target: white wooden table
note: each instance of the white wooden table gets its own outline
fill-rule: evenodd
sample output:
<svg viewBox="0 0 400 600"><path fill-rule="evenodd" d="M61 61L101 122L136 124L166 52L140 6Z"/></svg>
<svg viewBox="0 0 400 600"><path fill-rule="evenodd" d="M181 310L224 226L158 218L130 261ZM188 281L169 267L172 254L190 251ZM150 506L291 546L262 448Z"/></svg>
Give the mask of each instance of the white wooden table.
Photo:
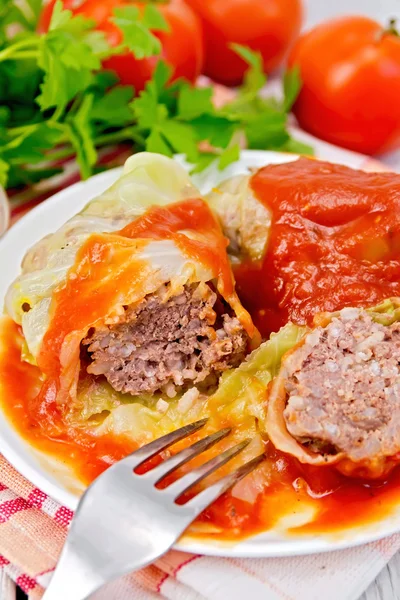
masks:
<svg viewBox="0 0 400 600"><path fill-rule="evenodd" d="M367 590L359 600L400 600L400 551L392 559L384 570L380 574L377 578L374 583L371 584Z"/></svg>
<svg viewBox="0 0 400 600"><path fill-rule="evenodd" d="M390 17L400 17L400 0L334 0L305 0L307 13L305 27L309 27L324 19L343 14L363 14L375 18L383 23L387 23ZM388 564L359 600L400 600L400 551ZM0 600L15 600L15 586L11 580L0 571ZM396 170L400 171L400 151L393 155L382 157L384 161Z"/></svg>

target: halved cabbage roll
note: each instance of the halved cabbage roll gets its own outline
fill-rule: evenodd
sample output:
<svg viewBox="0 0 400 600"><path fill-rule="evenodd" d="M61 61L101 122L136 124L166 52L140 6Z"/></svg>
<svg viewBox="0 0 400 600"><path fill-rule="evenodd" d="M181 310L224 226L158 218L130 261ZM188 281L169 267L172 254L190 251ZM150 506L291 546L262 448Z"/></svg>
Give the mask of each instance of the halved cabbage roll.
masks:
<svg viewBox="0 0 400 600"><path fill-rule="evenodd" d="M313 328L302 328L302 339L283 357L279 373L272 385L269 397L266 425L268 435L276 448L294 456L301 462L317 466L334 465L344 474L371 478L385 476L400 460L400 298L392 298L373 308L347 308L335 313L325 313L316 317Z"/></svg>
<svg viewBox="0 0 400 600"><path fill-rule="evenodd" d="M43 375L43 385L37 404L37 412L50 415L52 406L73 424L83 424L105 417L116 407L135 400L156 406L160 414L167 409L170 398L185 396L188 403L215 390L222 372L240 364L251 347L258 345L258 335L247 312L241 305L236 293L226 250L227 243L213 214L191 182L185 170L170 158L144 153L131 157L125 165L123 174L113 186L89 204L55 233L45 238L29 251L23 262L22 273L10 287L6 300L6 311L21 326L25 340L24 358L39 367Z"/></svg>

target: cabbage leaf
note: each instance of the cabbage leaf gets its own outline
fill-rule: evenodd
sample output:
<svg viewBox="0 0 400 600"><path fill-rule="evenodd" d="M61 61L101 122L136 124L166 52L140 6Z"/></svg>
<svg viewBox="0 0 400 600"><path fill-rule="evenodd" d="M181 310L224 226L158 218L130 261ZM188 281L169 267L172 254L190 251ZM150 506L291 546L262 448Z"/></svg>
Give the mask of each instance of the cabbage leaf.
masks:
<svg viewBox="0 0 400 600"><path fill-rule="evenodd" d="M271 226L272 213L266 206L255 197L250 186L251 176L238 175L223 182L211 191L205 198L219 219L224 233L230 241L229 253L241 260L248 258L254 261L261 260L266 252Z"/></svg>

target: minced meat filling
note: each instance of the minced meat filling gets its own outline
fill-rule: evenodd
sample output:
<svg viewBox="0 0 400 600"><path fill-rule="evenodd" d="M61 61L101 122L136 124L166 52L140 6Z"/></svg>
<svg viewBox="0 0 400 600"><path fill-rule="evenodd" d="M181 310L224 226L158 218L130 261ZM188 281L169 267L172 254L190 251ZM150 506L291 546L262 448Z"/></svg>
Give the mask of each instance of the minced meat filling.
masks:
<svg viewBox="0 0 400 600"><path fill-rule="evenodd" d="M339 318L335 318L324 328L319 327L307 336L305 343L290 355L287 361L288 377L286 383L288 399L284 414L287 429L294 437L316 451L334 452L341 451L346 453L351 460L370 459L379 456L391 456L400 450L400 323L385 326L375 322L364 309L343 309Z"/></svg>
<svg viewBox="0 0 400 600"><path fill-rule="evenodd" d="M140 304L126 308L118 323L91 330L82 343L87 347L91 362L87 370L94 375L104 375L115 390L134 395L162 391L173 398L178 388L204 381L208 376L221 374L224 370L239 365L245 356L248 338L237 318L233 316L215 292L206 283L185 286L183 293L170 297L166 286L154 294L147 296Z"/></svg>

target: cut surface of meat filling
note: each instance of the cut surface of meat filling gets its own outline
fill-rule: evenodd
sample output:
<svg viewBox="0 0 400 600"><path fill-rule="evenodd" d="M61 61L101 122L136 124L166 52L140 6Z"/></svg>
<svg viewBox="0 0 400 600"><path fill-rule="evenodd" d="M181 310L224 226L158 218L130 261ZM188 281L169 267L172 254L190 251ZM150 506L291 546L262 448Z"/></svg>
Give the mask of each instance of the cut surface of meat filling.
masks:
<svg viewBox="0 0 400 600"><path fill-rule="evenodd" d="M183 292L171 296L167 286L163 286L157 293L149 295L139 304L126 307L117 323L92 329L82 343L89 353L90 361L87 371L95 375L104 375L116 391L136 395L161 391L173 397L179 389L217 377L228 368L237 366L245 357L248 341L248 336L235 316L214 290L205 283L184 286Z"/></svg>
<svg viewBox="0 0 400 600"><path fill-rule="evenodd" d="M284 416L287 429L293 437L316 452L329 453L344 452L353 461L391 456L400 451L400 323L396 322L388 326L375 322L364 309L342 309L339 317L335 318L324 328L318 327L306 337L305 343L288 356L286 363L286 391L288 395Z"/></svg>

